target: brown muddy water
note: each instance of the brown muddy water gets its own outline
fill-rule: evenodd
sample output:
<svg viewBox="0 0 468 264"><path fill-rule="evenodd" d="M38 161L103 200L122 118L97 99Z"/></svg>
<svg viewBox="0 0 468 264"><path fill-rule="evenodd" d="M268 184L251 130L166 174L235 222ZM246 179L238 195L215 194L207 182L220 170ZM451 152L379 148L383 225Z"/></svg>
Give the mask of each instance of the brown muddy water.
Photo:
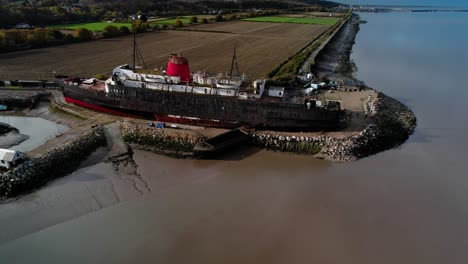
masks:
<svg viewBox="0 0 468 264"><path fill-rule="evenodd" d="M466 263L468 259L468 186L467 152L468 111L466 107L468 75L468 35L459 33L468 27L468 14L436 13L419 14L389 13L361 15L369 23L362 25L352 57L359 68L357 75L360 79L409 105L415 112L419 122L416 132L403 146L356 162L339 164L303 156L269 152L252 148L242 160L240 152L213 160L178 160L142 151L135 151L136 171L114 170L111 164L102 162L106 151L100 150L84 164L82 169L31 194L0 205L0 263L367 263Z"/></svg>

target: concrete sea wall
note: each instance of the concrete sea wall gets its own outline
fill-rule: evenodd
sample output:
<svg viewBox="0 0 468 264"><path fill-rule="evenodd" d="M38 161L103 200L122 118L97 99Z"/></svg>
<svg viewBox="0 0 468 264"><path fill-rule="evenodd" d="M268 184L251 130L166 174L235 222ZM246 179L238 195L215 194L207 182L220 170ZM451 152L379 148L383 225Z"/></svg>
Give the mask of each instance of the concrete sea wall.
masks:
<svg viewBox="0 0 468 264"><path fill-rule="evenodd" d="M102 127L97 127L71 140L60 146L55 147L48 152L41 156L24 162L12 170L0 174L0 198L12 197L22 193L27 192L39 187L51 180L65 175L74 171L84 159L99 147L106 145L106 141L104 135Z"/></svg>
<svg viewBox="0 0 468 264"><path fill-rule="evenodd" d="M204 139L202 136L187 132L188 131L173 129L160 129L143 125L136 124L132 122L125 121L119 122L119 126L123 139L128 143L138 144L139 148L158 153L175 157L184 157L186 158L193 157L193 148L196 143Z"/></svg>
<svg viewBox="0 0 468 264"><path fill-rule="evenodd" d="M34 108L39 101L44 98L48 98L50 95L49 91L33 89L14 89L0 88L0 98L2 99L0 103L8 106L9 108L13 107L26 108Z"/></svg>

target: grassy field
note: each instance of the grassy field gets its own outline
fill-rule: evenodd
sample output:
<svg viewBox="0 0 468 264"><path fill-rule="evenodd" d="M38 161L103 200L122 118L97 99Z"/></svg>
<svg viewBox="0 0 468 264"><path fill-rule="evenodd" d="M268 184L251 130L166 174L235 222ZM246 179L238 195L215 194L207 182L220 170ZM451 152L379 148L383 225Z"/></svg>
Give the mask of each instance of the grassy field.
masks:
<svg viewBox="0 0 468 264"><path fill-rule="evenodd" d="M152 22L149 23L154 24L152 23L158 24L162 24L175 25L175 24L177 20L181 20L181 21L184 25L188 25L190 22L190 18L189 18L183 17L185 18L168 19L163 20L159 20Z"/></svg>
<svg viewBox="0 0 468 264"><path fill-rule="evenodd" d="M106 22L93 22L91 23L69 24L62 25L58 25L50 26L50 28L54 28L67 29L74 30L80 28L85 28L92 31L103 31L105 27L111 25L119 27L122 26L126 26L131 29L132 24L130 23L120 23L114 22L110 23ZM181 17L183 18L169 19L163 19L151 21L150 20L149 24L155 24L164 25L162 24L171 25L175 25L175 24L177 20L181 20L184 25L188 25L190 22L190 18L186 17Z"/></svg>
<svg viewBox="0 0 468 264"><path fill-rule="evenodd" d="M205 71L211 74L224 73L229 69L234 45L237 46L237 53L240 71L246 74L249 79L253 79L266 76L272 69L296 53L331 26L321 25L295 24L281 23L263 23L234 21L229 22L204 24L193 26L194 29L222 31L230 33L219 33L196 31L158 31L142 34L137 36L140 49L149 68L167 67L168 54L181 52L189 60L191 71ZM59 74L92 77L99 73L107 75L118 65L132 62L132 36L125 36L111 39L107 39L12 53L0 54L0 75L4 79L54 79L54 73Z"/></svg>
<svg viewBox="0 0 468 264"><path fill-rule="evenodd" d="M242 20L244 21L259 22L282 23L304 24L323 25L333 25L337 23L338 19L334 18L329 18L307 17L299 17L301 18L282 16L263 16L265 17L260 17L246 18Z"/></svg>
<svg viewBox="0 0 468 264"><path fill-rule="evenodd" d="M89 30L96 31L103 31L106 26L112 25L118 27L125 26L129 28L131 28L131 23L117 23L97 22L93 22L91 23L70 24L62 25L58 25L50 26L50 28L58 28L69 29L74 30L80 28L85 28Z"/></svg>

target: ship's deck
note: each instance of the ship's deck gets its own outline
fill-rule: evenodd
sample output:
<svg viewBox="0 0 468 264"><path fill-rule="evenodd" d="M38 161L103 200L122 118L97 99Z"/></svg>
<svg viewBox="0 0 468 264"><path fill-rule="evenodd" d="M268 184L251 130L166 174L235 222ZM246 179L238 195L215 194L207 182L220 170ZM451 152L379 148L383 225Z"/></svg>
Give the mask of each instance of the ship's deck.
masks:
<svg viewBox="0 0 468 264"><path fill-rule="evenodd" d="M80 84L80 88L88 89L90 90L101 91L105 91L105 82L103 81L98 81L97 83L93 84L83 84L85 83Z"/></svg>

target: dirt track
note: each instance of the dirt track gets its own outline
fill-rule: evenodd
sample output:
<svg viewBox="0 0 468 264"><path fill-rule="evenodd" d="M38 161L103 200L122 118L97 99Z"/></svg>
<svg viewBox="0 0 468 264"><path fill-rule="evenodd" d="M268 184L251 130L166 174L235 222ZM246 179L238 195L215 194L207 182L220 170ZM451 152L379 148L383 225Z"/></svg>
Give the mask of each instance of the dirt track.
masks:
<svg viewBox="0 0 468 264"><path fill-rule="evenodd" d="M266 74L278 64L282 62L305 46L317 36L328 28L327 26L245 22L225 22L191 27L192 30L206 30L230 32L231 33L189 31L162 31L146 33L137 37L143 55L148 66L157 68L166 66L168 53L182 52L189 60L192 71L203 70L213 74L225 72L229 69L234 44L238 46L238 58L240 71L246 74L249 79L260 77ZM109 74L115 66L131 62L132 44L132 36L101 40L83 43L10 53L0 55L0 79L53 79L54 73L81 76L93 76L98 73Z"/></svg>

